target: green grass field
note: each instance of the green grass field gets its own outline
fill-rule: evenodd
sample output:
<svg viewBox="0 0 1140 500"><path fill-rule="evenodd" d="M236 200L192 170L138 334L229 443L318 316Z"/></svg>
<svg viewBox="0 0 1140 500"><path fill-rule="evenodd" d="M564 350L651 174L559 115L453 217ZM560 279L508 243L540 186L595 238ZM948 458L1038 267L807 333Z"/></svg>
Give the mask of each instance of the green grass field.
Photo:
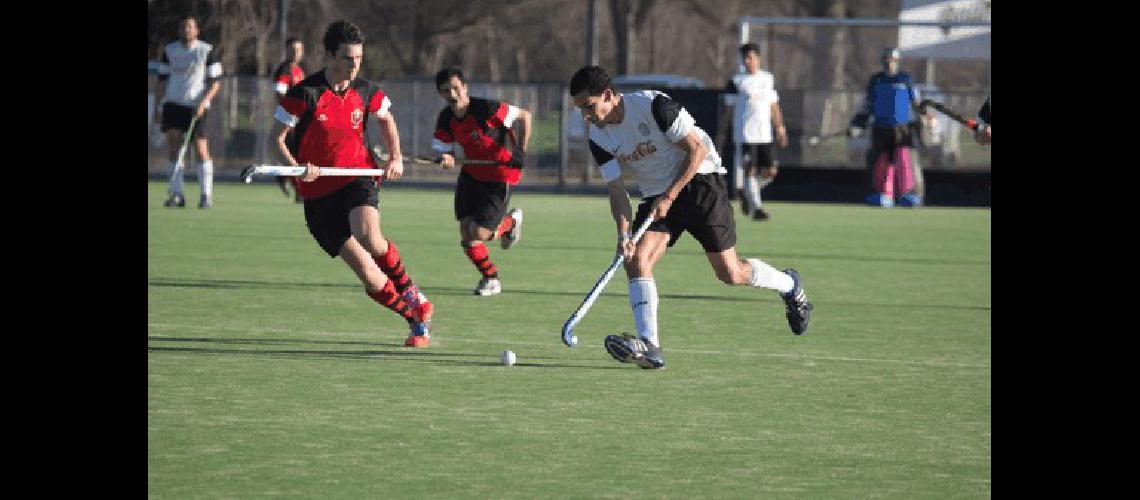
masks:
<svg viewBox="0 0 1140 500"><path fill-rule="evenodd" d="M800 271L815 309L808 335L793 336L776 293L717 282L698 244L686 234L657 267L661 335L667 370L647 371L613 361L601 346L604 334L634 330L621 271L579 326L580 347L569 350L558 341L561 326L612 259L614 230L605 198L516 194L511 202L525 211L524 239L508 252L490 245L505 291L495 298L470 295L479 275L460 250L450 191L385 188L381 193L382 226L387 237L398 243L410 274L437 306L432 347L418 351L402 346L408 327L396 315L372 302L346 265L323 254L304 226L302 208L283 197L274 184L217 184L214 209L198 210L196 183L188 183L188 209L163 209L165 183L148 183L148 496L155 498L335 497L340 498L988 498L991 494L991 211L937 208L885 210L859 206L770 203L771 222L738 221L739 253ZM499 352L516 351L517 366L500 366Z"/></svg>

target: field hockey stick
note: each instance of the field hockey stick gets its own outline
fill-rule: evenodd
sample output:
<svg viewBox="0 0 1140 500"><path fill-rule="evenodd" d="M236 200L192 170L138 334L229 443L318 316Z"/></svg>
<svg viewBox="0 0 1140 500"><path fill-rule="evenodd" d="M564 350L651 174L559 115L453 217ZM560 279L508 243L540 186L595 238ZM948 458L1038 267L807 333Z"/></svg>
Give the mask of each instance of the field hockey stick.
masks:
<svg viewBox="0 0 1140 500"><path fill-rule="evenodd" d="M826 134L819 136L815 135L808 137L808 144L812 146L818 145L822 140L826 140L835 138L840 137L846 136L849 134L845 131L841 132Z"/></svg>
<svg viewBox="0 0 1140 500"><path fill-rule="evenodd" d="M418 164L431 164L438 165L442 163L442 158L438 158L426 156L405 156L400 157L405 161L409 161ZM510 163L506 161L464 159L462 160L456 159L456 164L485 165L506 165ZM389 155L381 152L379 146L376 146L371 150L377 159L383 161L388 161Z"/></svg>
<svg viewBox="0 0 1140 500"><path fill-rule="evenodd" d="M246 183L251 183L253 175L278 176L303 176L306 170L306 166L262 165L251 165L243 169L241 173L241 179ZM378 176L383 176L385 172L383 169L368 169L346 168L319 167L320 176L361 176L365 177Z"/></svg>
<svg viewBox="0 0 1140 500"><path fill-rule="evenodd" d="M920 104L920 108L926 109L925 107L929 106L944 114L953 120L958 122L964 125L971 130L976 130L978 127L977 121L973 119L967 119L958 113L950 109L938 102L929 99L925 99Z"/></svg>
<svg viewBox="0 0 1140 500"><path fill-rule="evenodd" d="M189 143L198 119L196 114L192 119L185 134L183 143L179 151L177 161L175 167L171 173L170 182L173 182L174 178L177 173L180 166L185 168L184 161L185 154L187 153Z"/></svg>
<svg viewBox="0 0 1140 500"><path fill-rule="evenodd" d="M561 340L567 347L575 347L578 342L578 337L572 334L572 330L583 318L601 293L625 258L624 253L619 252L610 266L594 285L586 297L565 323L561 332ZM651 224L655 219L650 214L632 237L632 242L636 245Z"/></svg>

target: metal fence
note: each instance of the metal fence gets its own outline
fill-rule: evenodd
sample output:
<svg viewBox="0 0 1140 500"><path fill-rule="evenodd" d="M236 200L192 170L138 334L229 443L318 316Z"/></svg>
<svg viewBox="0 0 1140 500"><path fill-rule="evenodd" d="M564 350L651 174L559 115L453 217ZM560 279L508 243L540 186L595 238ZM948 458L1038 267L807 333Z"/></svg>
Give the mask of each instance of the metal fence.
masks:
<svg viewBox="0 0 1140 500"><path fill-rule="evenodd" d="M471 82L470 95L506 101L533 112L533 128L523 184L565 190L601 188L602 183L588 151L585 128L581 115L573 106L564 84L496 84ZM277 99L270 79L247 76L223 77L221 88L207 116L207 134L218 178L235 177L242 167L255 163L276 163L270 136ZM839 135L847 127L852 111L861 104L862 92L782 90L780 103L790 134L788 148L777 153L782 166L865 168L866 138L852 139ZM445 103L436 92L433 80L394 80L378 82L392 101L403 152L408 155L431 155L431 141L437 117ZM990 149L976 145L968 130L941 116L942 134L933 145L920 152L926 169L967 170L990 170ZM151 75L148 105L148 174L158 177L167 174L168 147L153 121L155 76ZM971 117L984 101L987 92L942 92L943 103ZM453 182L457 172L432 166L408 164L404 179L427 182ZM724 130L716 130L725 120L717 116L717 123L698 123L714 136L724 137ZM376 126L368 127L371 144L382 144ZM812 135L824 138L813 145ZM190 168L186 173L192 177L196 169Z"/></svg>
<svg viewBox="0 0 1140 500"><path fill-rule="evenodd" d="M558 186L593 184L601 185L600 179L590 175L586 143L581 138L582 122L572 123L577 115L567 112L572 106L565 86L557 84L489 84L471 82L469 95L505 101L531 111L533 117L531 137L524 178L526 184ZM225 77L208 114L206 124L211 153L219 176L235 175L241 168L252 163L277 163L270 135L277 98L269 79L244 76ZM381 81L380 86L393 103L391 110L398 125L402 152L406 155L430 155L432 138L438 115L445 104L436 91L433 80ZM153 121L153 91L155 79L152 75L148 109L148 127L149 175L166 174L168 147ZM458 172L431 166L407 164L405 179L421 181L453 181ZM367 132L371 144L383 145L374 122ZM566 127L578 127L579 134L565 134Z"/></svg>

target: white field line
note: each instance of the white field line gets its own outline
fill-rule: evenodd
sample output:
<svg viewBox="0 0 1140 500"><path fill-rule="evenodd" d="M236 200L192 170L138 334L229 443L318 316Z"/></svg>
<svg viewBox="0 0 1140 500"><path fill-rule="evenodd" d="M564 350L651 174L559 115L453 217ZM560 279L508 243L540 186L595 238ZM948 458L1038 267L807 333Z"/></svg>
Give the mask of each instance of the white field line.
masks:
<svg viewBox="0 0 1140 500"><path fill-rule="evenodd" d="M991 369L989 365L921 360L908 360L880 359L811 355L773 352L716 351L668 348L668 352L722 356L738 356L747 357L754 356L793 359L800 359L812 361L834 361L893 364ZM148 327L197 330L223 330L243 332L307 334L323 336L358 337L360 333L352 332L303 331L297 331L269 328L245 328L155 323L148 323ZM553 332L550 336L551 342L533 342L514 340L453 338L433 335L432 339L445 342L503 344L508 346L521 345L543 347L563 347L558 340L558 332Z"/></svg>

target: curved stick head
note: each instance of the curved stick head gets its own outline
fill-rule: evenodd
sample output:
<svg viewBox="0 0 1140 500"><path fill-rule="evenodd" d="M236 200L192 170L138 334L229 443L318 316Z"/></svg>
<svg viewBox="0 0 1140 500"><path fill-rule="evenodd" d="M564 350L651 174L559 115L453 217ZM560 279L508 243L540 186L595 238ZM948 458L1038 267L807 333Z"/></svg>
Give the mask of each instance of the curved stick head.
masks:
<svg viewBox="0 0 1140 500"><path fill-rule="evenodd" d="M568 347L574 348L578 343L578 337L572 334L572 326L569 320L564 326L562 330L561 337L562 342Z"/></svg>
<svg viewBox="0 0 1140 500"><path fill-rule="evenodd" d="M251 183L253 171L257 165L251 165L244 168L241 173L241 180L245 183Z"/></svg>

